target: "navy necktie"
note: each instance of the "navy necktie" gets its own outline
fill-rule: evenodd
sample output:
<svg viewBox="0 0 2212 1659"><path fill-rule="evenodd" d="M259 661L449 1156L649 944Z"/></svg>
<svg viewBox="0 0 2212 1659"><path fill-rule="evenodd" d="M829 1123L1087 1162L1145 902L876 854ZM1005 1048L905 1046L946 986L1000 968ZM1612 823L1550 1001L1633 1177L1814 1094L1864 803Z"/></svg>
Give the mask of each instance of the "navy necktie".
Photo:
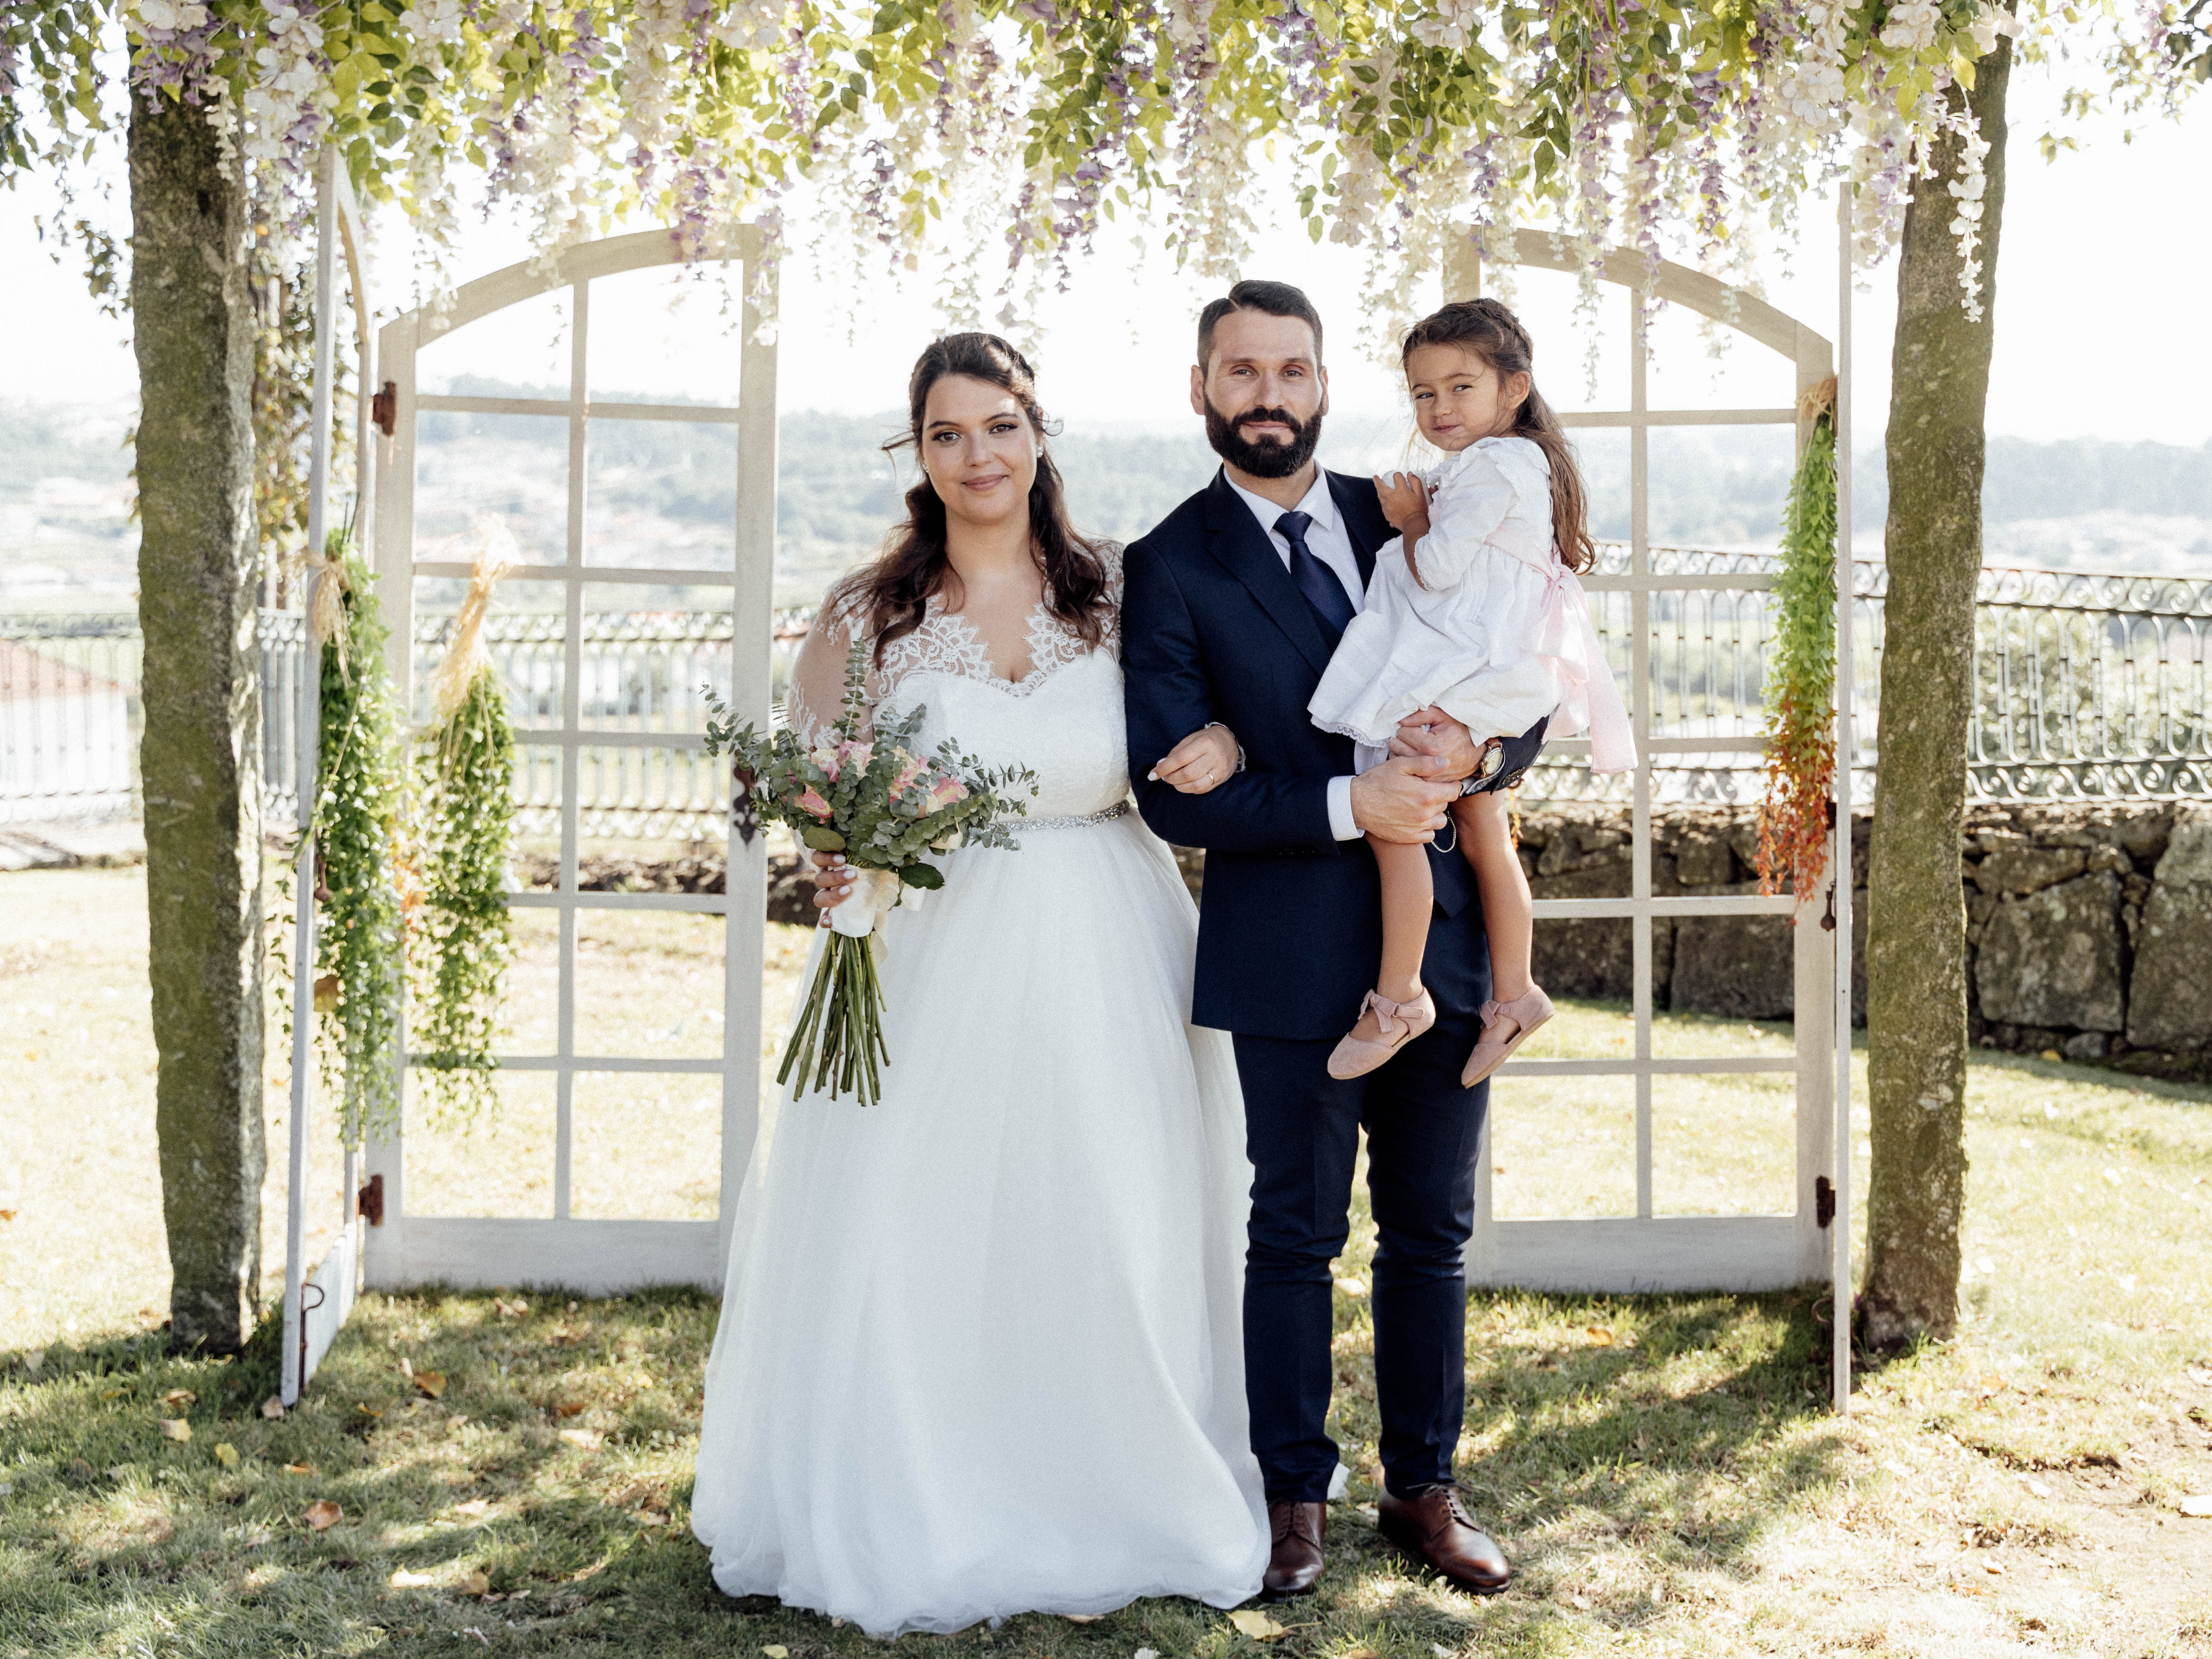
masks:
<svg viewBox="0 0 2212 1659"><path fill-rule="evenodd" d="M1295 510L1281 514L1274 527L1288 544L1290 554L1289 568L1294 581L1321 621L1333 647L1356 613L1342 582L1309 548L1304 538L1313 521L1311 515Z"/></svg>

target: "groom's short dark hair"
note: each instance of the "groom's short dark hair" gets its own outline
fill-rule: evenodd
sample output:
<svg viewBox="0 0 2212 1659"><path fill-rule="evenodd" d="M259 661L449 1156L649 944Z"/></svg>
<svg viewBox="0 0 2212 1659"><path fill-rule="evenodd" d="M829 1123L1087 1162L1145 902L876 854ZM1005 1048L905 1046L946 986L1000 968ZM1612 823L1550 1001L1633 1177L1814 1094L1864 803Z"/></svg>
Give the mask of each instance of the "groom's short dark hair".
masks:
<svg viewBox="0 0 2212 1659"><path fill-rule="evenodd" d="M1209 368L1214 331L1220 319L1236 311L1249 310L1304 320L1312 330L1316 364L1319 365L1322 355L1322 324L1316 310L1302 289L1285 283L1258 279L1238 281L1226 295L1208 304L1201 313L1197 330L1197 356L1201 371Z"/></svg>

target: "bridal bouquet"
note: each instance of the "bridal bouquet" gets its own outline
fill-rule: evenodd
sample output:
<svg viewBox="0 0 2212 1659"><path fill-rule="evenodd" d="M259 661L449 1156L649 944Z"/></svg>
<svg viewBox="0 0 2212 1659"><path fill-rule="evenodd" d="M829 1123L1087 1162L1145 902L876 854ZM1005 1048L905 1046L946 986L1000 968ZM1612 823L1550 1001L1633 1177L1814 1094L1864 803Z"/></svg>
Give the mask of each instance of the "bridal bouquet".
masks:
<svg viewBox="0 0 2212 1659"><path fill-rule="evenodd" d="M777 1078L780 1085L798 1075L799 1092L827 1086L832 1098L850 1087L865 1107L880 1097L880 1066L890 1060L881 1032L882 994L870 939L882 915L943 885L944 876L924 855L965 846L1018 848L1002 818L1027 811L1012 793L1024 785L1035 795L1035 775L1024 768L986 769L948 739L933 757L916 756L907 746L927 710L921 706L878 726L871 740L861 738L867 662L866 642L855 641L848 665L842 714L829 741L811 750L788 727L761 734L749 723L740 728L726 707L708 690L708 753L731 755L736 781L762 818L783 823L811 850L840 852L854 869L854 890L829 913L831 931Z"/></svg>

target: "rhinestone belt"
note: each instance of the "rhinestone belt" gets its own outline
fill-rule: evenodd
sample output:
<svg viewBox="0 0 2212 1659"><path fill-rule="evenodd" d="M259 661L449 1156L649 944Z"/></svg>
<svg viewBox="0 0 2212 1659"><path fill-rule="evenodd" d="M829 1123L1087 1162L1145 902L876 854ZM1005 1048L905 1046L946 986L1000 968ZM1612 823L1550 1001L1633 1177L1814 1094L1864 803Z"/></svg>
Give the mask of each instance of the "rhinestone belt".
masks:
<svg viewBox="0 0 2212 1659"><path fill-rule="evenodd" d="M1017 833L1032 830L1064 829L1090 826L1105 823L1126 815L1131 809L1129 802L1124 800L1100 811L1086 815L1034 817L1018 817L999 820L1000 826Z"/></svg>

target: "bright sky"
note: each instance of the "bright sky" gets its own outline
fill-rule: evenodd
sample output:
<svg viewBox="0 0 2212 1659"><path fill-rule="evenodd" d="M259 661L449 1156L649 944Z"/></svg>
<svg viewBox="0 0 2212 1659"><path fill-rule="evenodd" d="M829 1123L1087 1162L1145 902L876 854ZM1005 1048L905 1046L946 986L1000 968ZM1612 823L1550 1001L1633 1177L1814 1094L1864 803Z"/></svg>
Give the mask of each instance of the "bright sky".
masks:
<svg viewBox="0 0 2212 1659"><path fill-rule="evenodd" d="M2082 148L2046 166L2034 147L2057 109L2057 83L2040 71L2015 78L2011 161L1996 297L1997 348L1989 416L1991 431L2042 439L2081 435L2200 445L2212 437L2212 321L2203 305L2203 272L2212 267L2212 219L2191 208L2212 175L2212 104L2199 99L2179 123L2142 122L2130 145L2117 120L2100 118L2075 128ZM1115 233L1046 306L1038 366L1047 406L1079 429L1176 428L1191 421L1184 391L1194 310L1210 294ZM52 209L52 191L32 180L0 197L0 287L15 325L0 371L0 398L111 403L136 394L126 324L100 317L74 265L57 268L35 238L34 217ZM927 270L899 290L876 292L855 319L800 256L786 272L780 356L782 406L872 413L898 405L913 356L935 327ZM1263 234L1248 270L1307 287L1329 324L1337 440L1385 446L1404 430L1395 378L1359 350L1362 256L1286 231ZM632 389L714 395L726 351L699 345L720 297L699 287L672 320L664 303L643 300L618 326L611 307L595 301L593 380ZM1539 346L1539 380L1562 408L1583 402L1583 344L1565 276L1525 275L1519 298ZM1790 272L1778 256L1767 260L1769 298L1832 338L1837 313L1832 207L1810 209ZM1875 273L1856 299L1856 441L1876 441L1887 400L1894 264ZM441 372L473 371L515 379L552 378L554 319L549 309L476 341L453 336ZM1720 391L1695 331L1680 319L1662 342L1663 367L1679 402L1709 401ZM527 251L515 231L498 224L471 229L456 267L465 277L500 268ZM1767 385L1756 402L1785 401L1747 344L1723 367L1728 403ZM1618 375L1625 309L1610 306L1607 381ZM399 278L406 263L388 239L382 269Z"/></svg>

